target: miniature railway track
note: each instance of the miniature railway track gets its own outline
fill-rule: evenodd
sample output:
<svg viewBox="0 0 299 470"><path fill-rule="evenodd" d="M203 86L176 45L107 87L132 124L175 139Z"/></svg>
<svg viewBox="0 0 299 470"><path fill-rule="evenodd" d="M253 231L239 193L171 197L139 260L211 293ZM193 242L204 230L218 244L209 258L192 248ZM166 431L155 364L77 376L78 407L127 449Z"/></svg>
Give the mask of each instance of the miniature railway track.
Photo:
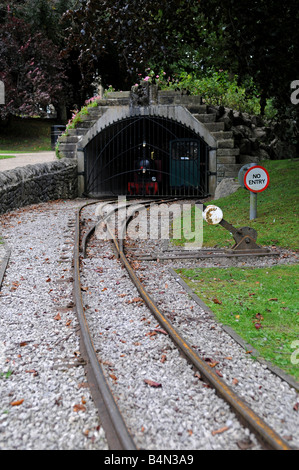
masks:
<svg viewBox="0 0 299 470"><path fill-rule="evenodd" d="M122 226L117 228L120 233L116 233L109 225L109 219L114 211L110 211L103 219L112 240L118 256L143 300L161 326L193 367L198 370L203 378L230 407L237 416L242 424L250 429L264 448L276 450L290 450L289 445L250 408L211 368L207 363L200 358L194 350L163 314L153 299L146 290L136 274L125 253L123 243L127 226L133 216L133 212L124 220ZM97 224L88 230L82 238L82 245L80 250L80 219L83 209L94 202L81 207L77 214L74 255L74 293L81 331L83 347L89 368L89 379L94 396L98 397L97 402L102 422L109 442L110 448L128 450L137 449L133 439L117 406L105 377L91 338L85 314L81 291L80 272L80 259L86 256L86 245ZM151 202L147 201L142 207L146 208Z"/></svg>
<svg viewBox="0 0 299 470"><path fill-rule="evenodd" d="M5 255L4 256L0 265L0 292L1 290L5 274L7 269L11 254L11 249L6 249Z"/></svg>

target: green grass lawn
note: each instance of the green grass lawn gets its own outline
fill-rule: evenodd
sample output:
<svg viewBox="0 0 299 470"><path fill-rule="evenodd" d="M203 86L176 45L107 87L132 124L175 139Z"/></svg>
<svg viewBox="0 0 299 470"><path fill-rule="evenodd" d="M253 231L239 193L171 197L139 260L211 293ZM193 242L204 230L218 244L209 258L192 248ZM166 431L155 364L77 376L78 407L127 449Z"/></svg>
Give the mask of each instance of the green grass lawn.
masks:
<svg viewBox="0 0 299 470"><path fill-rule="evenodd" d="M4 155L0 154L0 161L2 159L6 159L15 158L15 156L13 155Z"/></svg>
<svg viewBox="0 0 299 470"><path fill-rule="evenodd" d="M298 284L299 265L286 265L267 268L222 268L182 269L177 271L197 295L209 306L220 322L233 328L242 338L256 349L260 355L297 379L299 379L299 302Z"/></svg>
<svg viewBox="0 0 299 470"><path fill-rule="evenodd" d="M299 380L299 306L298 283L299 266L292 264L267 268L212 268L185 270L178 271L186 282L211 309L220 322L231 327L263 357ZM283 160L281 161L265 161L260 164L268 169L270 177L269 187L263 192L258 194L258 214L255 220L249 220L250 195L247 190L240 188L236 193L216 201L208 202L222 208L224 219L236 227L252 226L258 233L257 244L264 246L274 246L291 250L297 256L299 247L298 228L299 197L298 190L299 161ZM235 239L221 226L208 225L204 220L203 225L203 243L205 247L232 247ZM177 245L184 244L186 239L172 241Z"/></svg>
<svg viewBox="0 0 299 470"><path fill-rule="evenodd" d="M270 176L270 183L267 189L257 195L257 218L251 221L249 217L250 203L250 195L249 191L242 188L238 189L236 193L216 201L210 201L206 204L214 204L221 208L223 212L223 218L237 228L248 226L254 228L258 234L257 244L261 245L270 246L274 245L281 247L298 250L299 245L298 241L299 225L299 194L298 189L299 161L284 160L276 161L272 161L268 160L261 163L268 171ZM230 233L220 225L209 225L203 220L203 246L210 247L230 247L234 245L234 240ZM172 241L177 245L183 244L187 241L185 239Z"/></svg>
<svg viewBox="0 0 299 470"><path fill-rule="evenodd" d="M51 121L36 119L28 119L15 118L8 127L0 127L0 153L7 154L13 153L51 151L51 127L54 123Z"/></svg>

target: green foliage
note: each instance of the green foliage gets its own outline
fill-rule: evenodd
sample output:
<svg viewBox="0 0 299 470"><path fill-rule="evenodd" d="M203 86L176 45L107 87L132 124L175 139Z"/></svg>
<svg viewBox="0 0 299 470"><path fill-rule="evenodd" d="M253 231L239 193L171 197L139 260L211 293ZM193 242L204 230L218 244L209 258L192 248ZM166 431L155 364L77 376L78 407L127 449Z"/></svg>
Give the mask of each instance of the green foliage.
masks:
<svg viewBox="0 0 299 470"><path fill-rule="evenodd" d="M254 84L253 79L248 77L241 86L237 75L231 76L227 71L221 70L208 69L205 73L195 75L184 71L178 72L172 78L163 71L156 73L151 69L146 69L146 75L142 80L157 84L161 90L181 90L193 95L198 95L203 97L204 101L207 105L221 105L243 112L256 115L260 114L260 103L258 91ZM276 111L273 107L272 101L269 100L269 106L266 111L270 113L268 117L273 117Z"/></svg>
<svg viewBox="0 0 299 470"><path fill-rule="evenodd" d="M7 372L3 373L1 371L0 375L0 378L9 379L12 374L12 371L8 370Z"/></svg>
<svg viewBox="0 0 299 470"><path fill-rule="evenodd" d="M95 96L90 99L86 101L84 106L79 110L77 110L73 111L72 118L69 120L67 125L65 134L67 134L68 129L72 129L76 128L79 123L82 122L82 117L88 115L89 109L98 106L98 102L97 100L101 98L99 96Z"/></svg>
<svg viewBox="0 0 299 470"><path fill-rule="evenodd" d="M267 98L275 97L276 101L275 107L285 108L290 102L290 84L299 68L299 36L297 31L299 15L298 4L297 0L291 0L282 6L280 0L251 0L250 8L244 7L244 3L228 0L224 0L220 3L215 0L201 0L201 6L206 22L206 27L210 32L214 32L220 23L222 30L220 46L224 60L231 64L231 71L239 76L242 80L249 75L253 78L261 93L261 113L263 114Z"/></svg>

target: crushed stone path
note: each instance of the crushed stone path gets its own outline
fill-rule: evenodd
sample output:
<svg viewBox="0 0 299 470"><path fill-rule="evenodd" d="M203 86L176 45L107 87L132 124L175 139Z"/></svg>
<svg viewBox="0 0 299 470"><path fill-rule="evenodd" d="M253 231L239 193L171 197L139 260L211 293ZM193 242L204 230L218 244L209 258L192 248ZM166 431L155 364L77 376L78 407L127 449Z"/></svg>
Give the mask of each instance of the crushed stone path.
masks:
<svg viewBox="0 0 299 470"><path fill-rule="evenodd" d="M44 151L46 152L16 153L11 154L16 158L0 159L0 172L14 169L18 167L21 167L34 164L51 162L56 160L56 156L54 151ZM0 151L0 155L5 155L5 152Z"/></svg>
<svg viewBox="0 0 299 470"><path fill-rule="evenodd" d="M72 259L75 210L81 203L77 201L58 201L20 209L0 217L0 233L11 249L11 256L1 290L0 303L0 450L94 450L107 448L104 432L91 396L85 375L83 362L80 356L79 329L72 294Z"/></svg>

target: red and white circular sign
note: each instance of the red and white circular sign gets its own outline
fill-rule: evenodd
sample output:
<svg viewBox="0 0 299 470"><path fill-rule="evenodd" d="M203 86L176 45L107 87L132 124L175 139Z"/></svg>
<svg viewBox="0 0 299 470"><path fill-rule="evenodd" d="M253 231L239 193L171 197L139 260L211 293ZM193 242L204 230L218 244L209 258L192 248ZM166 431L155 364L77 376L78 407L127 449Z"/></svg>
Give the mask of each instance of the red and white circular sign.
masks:
<svg viewBox="0 0 299 470"><path fill-rule="evenodd" d="M253 192L259 192L263 191L268 187L270 179L268 171L264 168L261 166L257 165L252 167L245 173L244 177L244 181L245 187L249 190Z"/></svg>

